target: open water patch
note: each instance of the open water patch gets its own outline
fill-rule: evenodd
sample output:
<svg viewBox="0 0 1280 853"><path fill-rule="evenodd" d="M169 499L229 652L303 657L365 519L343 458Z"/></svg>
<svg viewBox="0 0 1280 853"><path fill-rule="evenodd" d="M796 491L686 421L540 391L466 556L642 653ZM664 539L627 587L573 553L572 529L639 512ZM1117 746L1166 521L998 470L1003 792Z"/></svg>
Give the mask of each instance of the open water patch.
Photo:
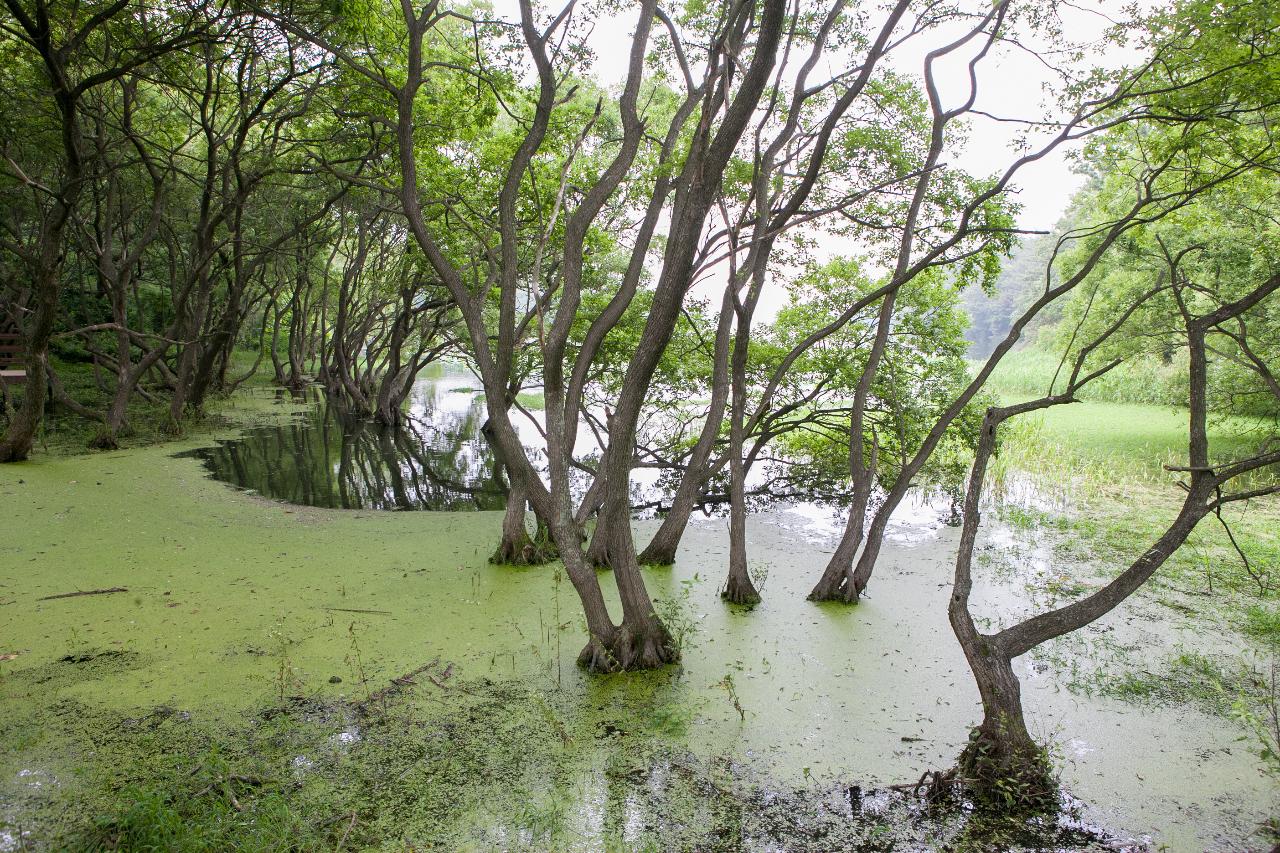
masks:
<svg viewBox="0 0 1280 853"><path fill-rule="evenodd" d="M465 511L502 509L506 503L507 483L482 432L486 417L483 395L455 392L447 381L435 380L418 383L401 423L389 426L366 419L354 418L316 392L313 405L298 418L283 424L253 428L234 438L180 454L200 459L213 478L252 493L294 504L337 509Z"/></svg>

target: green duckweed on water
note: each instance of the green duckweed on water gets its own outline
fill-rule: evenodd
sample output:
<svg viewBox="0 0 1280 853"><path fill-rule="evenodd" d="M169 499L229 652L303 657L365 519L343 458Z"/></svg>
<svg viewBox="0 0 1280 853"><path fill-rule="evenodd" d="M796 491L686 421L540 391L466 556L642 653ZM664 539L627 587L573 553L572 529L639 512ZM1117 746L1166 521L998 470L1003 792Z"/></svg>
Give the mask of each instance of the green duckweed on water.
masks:
<svg viewBox="0 0 1280 853"><path fill-rule="evenodd" d="M1033 727L1053 748L1082 826L1106 826L1104 835L1059 828L1054 817L1031 836L987 828L956 806L930 810L890 787L951 766L978 714L977 696L944 619L955 534L923 509L896 526L871 596L856 608L812 605L803 597L835 541L831 519L791 509L753 515L751 552L765 578L763 604L751 611L723 606L716 593L728 552L723 520L695 521L674 568L647 570L646 583L686 634L683 665L654 673L592 678L573 666L585 634L574 593L556 566L516 569L488 564L501 516L493 512L395 512L326 510L267 501L210 480L197 460L174 455L231 433L230 427L178 443L93 455L50 457L0 469L6 533L0 545L0 848L7 849L428 849L933 849L1090 848L1123 839L1178 849L1239 849L1261 843L1254 831L1276 811L1276 789L1235 727L1211 710L1128 701L1105 691L1068 689L1083 667L1106 667L1105 648L1125 648L1124 666L1161 655L1178 642L1213 643L1154 599L1137 600L1072 641L1018 661ZM1015 615L1036 600L1027 584L1054 556L1050 541L997 523L986 534L985 610ZM240 426L291 417L298 409L259 395L227 413Z"/></svg>

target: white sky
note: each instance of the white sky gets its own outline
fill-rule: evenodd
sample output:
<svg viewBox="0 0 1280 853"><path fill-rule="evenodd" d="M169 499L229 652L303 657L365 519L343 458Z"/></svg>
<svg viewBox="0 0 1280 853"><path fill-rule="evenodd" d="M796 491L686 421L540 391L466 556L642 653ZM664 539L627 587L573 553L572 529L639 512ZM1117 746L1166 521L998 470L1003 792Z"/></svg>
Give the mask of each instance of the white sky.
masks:
<svg viewBox="0 0 1280 853"><path fill-rule="evenodd" d="M1003 118L1035 120L1054 115L1051 90L1055 77L1038 58L1023 50L1001 45L979 66L979 91L975 108ZM1022 209L1017 224L1026 230L1050 230L1084 180L1071 170L1067 148L1061 148L1044 159L1021 170L1013 184ZM1012 142L1022 126L975 116L970 118L968 143L963 149L947 151L948 162L970 173L981 175L1001 174L1018 155ZM629 7L621 14L597 18L589 42L596 56L593 72L602 84L619 89L624 78L636 13ZM1064 44L1094 43L1110 23L1104 14L1121 6L1113 0L1080 0L1060 11ZM967 61L973 50L966 49L938 66L938 78L945 106L957 103L968 95ZM888 64L894 71L922 78L924 52L938 47L942 40L936 33L904 46L890 56ZM1092 53L1086 63L1114 65L1133 60L1135 55L1111 47L1106 54ZM519 20L517 0L492 0L496 14L504 19ZM768 318L786 301L779 291L763 299L760 312ZM822 254L855 254L857 246L836 240ZM705 298L717 298L720 286L709 280L697 288ZM1027 47L1048 53L1061 46L1027 42ZM825 72L835 74L840 57L830 57ZM559 0L552 0L541 9L561 8ZM821 71L816 69L811 79L817 79ZM976 51L979 40L970 43Z"/></svg>
<svg viewBox="0 0 1280 853"><path fill-rule="evenodd" d="M1005 118L1039 119L1047 114L1045 89L1055 81L1042 62L1025 52L1007 47L987 59L979 69L979 94L975 108ZM1065 150L1061 150L1020 172L1016 184L1023 209L1018 225L1027 228L1049 230L1065 209L1072 193L1082 185L1082 179L1071 171ZM952 160L959 167L975 174L1001 173L1016 156L1010 144L1019 127L974 116L971 120L970 144ZM635 26L632 13L597 20L591 43L596 54L595 71L602 83L619 87L625 76L629 40ZM1103 0L1086 1L1061 8L1064 40L1068 43L1095 42L1109 23L1103 13L1120 4ZM905 45L889 58L893 70L922 78L924 52L937 47L941 40L936 36ZM969 54L963 53L937 67L955 74L948 80L939 72L940 85L951 88L943 91L944 102L953 103L967 96L968 81L965 69ZM1118 55L1114 48L1108 55L1092 57L1091 61L1110 65L1132 59L1132 55ZM501 14L519 15L515 0L495 0ZM1038 49L1053 45L1028 45ZM839 70L828 64L828 73Z"/></svg>

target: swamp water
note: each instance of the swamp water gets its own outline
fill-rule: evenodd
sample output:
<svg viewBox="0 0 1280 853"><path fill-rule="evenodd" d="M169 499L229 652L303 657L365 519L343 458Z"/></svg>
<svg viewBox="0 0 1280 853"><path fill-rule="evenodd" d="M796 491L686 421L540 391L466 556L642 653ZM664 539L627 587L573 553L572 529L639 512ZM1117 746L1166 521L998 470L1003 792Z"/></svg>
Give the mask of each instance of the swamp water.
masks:
<svg viewBox="0 0 1280 853"><path fill-rule="evenodd" d="M506 487L481 430L486 420L483 396L470 391L467 375L459 371L440 372L437 377L416 383L406 404L404 422L394 428L347 416L325 400L322 392L308 387L299 396L307 405L300 417L286 424L257 427L231 439L188 452L202 460L214 478L270 498L302 505L339 509L419 510L455 511L503 509Z"/></svg>
<svg viewBox="0 0 1280 853"><path fill-rule="evenodd" d="M818 794L914 781L924 770L949 767L978 715L977 694L944 617L956 537L933 506L914 504L896 522L868 598L856 608L811 604L803 599L834 544L839 527L828 513L800 507L753 514L748 543L766 601L752 612L723 606L717 594L728 553L724 520L694 519L674 568L647 570L648 588L688 632L683 665L664 672L602 678L583 675L572 663L584 639L575 594L554 567L515 569L487 564L500 521L498 513L341 511L277 503L228 489L171 446L57 459L0 468L5 527L0 546L0 721L0 850L39 840L79 800L78 787L105 775L119 784L141 778L196 727L252 733L246 752L284 750L283 774L304 793L337 784L319 769L345 767L363 778L372 800L400 803L404 827L452 815L437 842L445 847L586 849L681 846L652 827L697 825L716 801L716 785L754 777L769 786L754 806L847 821L852 803ZM1187 707L1149 707L1068 692L1064 664L1033 654L1017 662L1033 730L1058 751L1066 788L1083 802L1085 817L1118 833L1178 850L1261 848L1256 825L1276 812L1277 792L1234 725ZM983 554L1008 564L980 575L980 610L1017 613L1030 606L1025 582L1049 557L1043 535L1028 536L993 522L984 529ZM1137 600L1090 630L1124 644L1165 649L1191 633L1150 602ZM402 675L429 664L394 711L395 729L421 733L416 741L383 740L386 726L332 710L360 704ZM748 849L840 849L846 842L754 840L746 833ZM299 709L281 734L263 710L291 703ZM119 730L142 732L147 754L121 748ZM819 807L789 809L794 791L815 791ZM674 799L646 795L673 787L684 772L691 779ZM48 599L68 592L119 588L128 592ZM930 849L921 839L877 849ZM290 741L301 730L322 732L320 740ZM732 828L733 814L716 813L713 823ZM638 539L657 527L639 520Z"/></svg>

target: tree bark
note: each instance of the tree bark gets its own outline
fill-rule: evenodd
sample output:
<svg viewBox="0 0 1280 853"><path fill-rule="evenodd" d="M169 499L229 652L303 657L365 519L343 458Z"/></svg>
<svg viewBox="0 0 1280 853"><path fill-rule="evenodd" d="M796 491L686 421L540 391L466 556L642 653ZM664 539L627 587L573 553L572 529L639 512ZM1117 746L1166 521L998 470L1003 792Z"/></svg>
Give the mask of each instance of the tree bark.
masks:
<svg viewBox="0 0 1280 853"><path fill-rule="evenodd" d="M813 601L836 601L851 603L858 601L861 590L856 584L853 573L854 559L863 540L866 513L875 479L878 451L878 447L874 442L869 464L864 467L861 463L861 453L855 457L851 449L851 466L853 485L852 499L841 538L820 579L807 597ZM861 445L863 436L851 434L850 441Z"/></svg>
<svg viewBox="0 0 1280 853"><path fill-rule="evenodd" d="M722 424L730 389L728 366L730 337L733 316L731 291L727 288L722 304L713 355L713 372L710 404L704 425L690 457L684 474L673 497L671 506L648 544L638 557L638 562L643 565L670 565L674 563L679 544L701 492L713 471L710 461Z"/></svg>
<svg viewBox="0 0 1280 853"><path fill-rule="evenodd" d="M729 457L730 479L730 551L729 570L722 598L733 604L754 605L762 599L749 574L746 541L746 527L745 480L747 467L743 458L744 423L746 404L746 372L751 316L754 300L749 296L746 305L734 299L737 328L732 356L732 397Z"/></svg>

